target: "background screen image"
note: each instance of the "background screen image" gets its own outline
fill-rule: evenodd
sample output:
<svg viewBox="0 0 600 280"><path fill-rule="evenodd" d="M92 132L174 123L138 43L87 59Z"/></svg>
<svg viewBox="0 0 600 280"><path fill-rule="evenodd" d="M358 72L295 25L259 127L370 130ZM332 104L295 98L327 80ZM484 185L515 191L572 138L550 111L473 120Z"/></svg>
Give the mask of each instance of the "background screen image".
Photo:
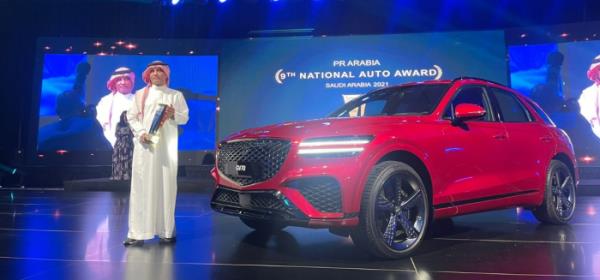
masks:
<svg viewBox="0 0 600 280"><path fill-rule="evenodd" d="M470 76L483 78L506 84L507 80L506 52L503 31L486 31L482 32L469 32L357 36L264 38L232 41L223 45L221 67L219 134L220 140L230 134L243 129L284 122L321 118L325 117L351 99L378 88L402 83L441 79L453 79L460 76Z"/></svg>
<svg viewBox="0 0 600 280"><path fill-rule="evenodd" d="M109 94L107 83L112 73L119 67L129 67L135 74L133 92L146 86L140 77L147 64L155 60L160 60L169 64L171 71L169 87L183 92L190 111L190 120L180 128L179 149L183 151L214 150L215 146L216 105L218 81L218 56L165 56L143 55L109 55L45 54L43 58L43 69L39 109L39 122L37 142L37 151L42 152L54 152L58 150L73 151L109 151L113 148L103 134L101 125L96 119L96 107L101 98Z"/></svg>
<svg viewBox="0 0 600 280"><path fill-rule="evenodd" d="M600 41L585 41L581 42L558 43L521 46L513 46L509 47L511 82L511 86L536 101L550 116L557 126L566 131L574 144L574 148L580 164L600 165L600 123L598 123L599 101L598 89L588 77L587 73L594 58L600 54ZM589 93L584 95L584 91Z"/></svg>

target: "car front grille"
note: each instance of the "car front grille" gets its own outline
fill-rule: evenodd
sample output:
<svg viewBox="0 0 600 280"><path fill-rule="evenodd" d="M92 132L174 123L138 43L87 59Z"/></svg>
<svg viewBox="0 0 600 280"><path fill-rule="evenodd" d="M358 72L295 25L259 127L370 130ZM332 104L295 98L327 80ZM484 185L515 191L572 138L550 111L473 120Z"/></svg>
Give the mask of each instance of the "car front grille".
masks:
<svg viewBox="0 0 600 280"><path fill-rule="evenodd" d="M291 146L290 141L277 139L257 139L255 140L247 140L227 142L221 144L217 158L219 171L228 178L243 186L265 181L273 177L278 172L285 160ZM239 169L242 165L244 170Z"/></svg>

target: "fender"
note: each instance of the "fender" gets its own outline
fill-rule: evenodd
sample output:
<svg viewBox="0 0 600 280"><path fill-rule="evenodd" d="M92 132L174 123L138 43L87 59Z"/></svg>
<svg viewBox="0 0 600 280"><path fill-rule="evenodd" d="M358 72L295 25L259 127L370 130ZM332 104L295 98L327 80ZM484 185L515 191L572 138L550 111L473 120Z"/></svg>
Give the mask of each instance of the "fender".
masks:
<svg viewBox="0 0 600 280"><path fill-rule="evenodd" d="M368 156L366 164L358 178L355 189L352 195L351 203L352 207L351 212L359 212L363 193L367 179L374 166L386 155L393 152L400 151L411 153L421 160L425 165L429 173L432 180L432 187L437 184L433 182L437 176L431 167L432 164L428 154L419 147L409 142L396 139L385 139L383 143L378 144L373 152Z"/></svg>

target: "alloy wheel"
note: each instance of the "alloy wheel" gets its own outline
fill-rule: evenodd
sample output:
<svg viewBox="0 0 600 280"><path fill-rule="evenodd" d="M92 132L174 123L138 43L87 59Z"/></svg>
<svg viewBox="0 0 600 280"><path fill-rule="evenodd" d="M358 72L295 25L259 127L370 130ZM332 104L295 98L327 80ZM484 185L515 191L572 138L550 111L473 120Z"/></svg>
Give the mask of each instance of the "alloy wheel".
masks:
<svg viewBox="0 0 600 280"><path fill-rule="evenodd" d="M575 205L575 185L572 177L569 171L566 167L562 166L561 167L554 169L551 175L551 180L552 200L554 208L556 215L562 219L568 219L573 213Z"/></svg>
<svg viewBox="0 0 600 280"><path fill-rule="evenodd" d="M407 250L416 244L420 235L424 230L425 225L426 205L425 197L419 183L411 177L407 176L401 172L397 173L389 177L377 195L375 214L376 224L386 245L392 250L401 251Z"/></svg>

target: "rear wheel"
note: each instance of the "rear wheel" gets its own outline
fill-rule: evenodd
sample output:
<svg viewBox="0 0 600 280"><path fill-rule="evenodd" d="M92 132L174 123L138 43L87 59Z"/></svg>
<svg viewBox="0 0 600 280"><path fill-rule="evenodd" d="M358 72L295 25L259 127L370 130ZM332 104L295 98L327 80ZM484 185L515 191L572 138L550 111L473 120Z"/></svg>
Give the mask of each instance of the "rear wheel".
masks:
<svg viewBox="0 0 600 280"><path fill-rule="evenodd" d="M417 172L407 164L393 161L385 161L376 165L369 175L362 198L359 225L351 234L353 240L356 245L367 250L374 255L383 258L399 258L407 256L414 252L422 242L427 228L431 219L430 214L431 213L429 195L427 190Z"/></svg>
<svg viewBox="0 0 600 280"><path fill-rule="evenodd" d="M563 162L556 160L552 160L548 169L546 179L546 185L543 204L533 210L534 216L541 222L553 224L565 224L572 218L576 203L576 193L573 175L567 166Z"/></svg>
<svg viewBox="0 0 600 280"><path fill-rule="evenodd" d="M240 220L247 226L259 232L270 233L279 231L285 228L287 226L284 224L279 222L266 220L254 219L250 218L240 217Z"/></svg>

